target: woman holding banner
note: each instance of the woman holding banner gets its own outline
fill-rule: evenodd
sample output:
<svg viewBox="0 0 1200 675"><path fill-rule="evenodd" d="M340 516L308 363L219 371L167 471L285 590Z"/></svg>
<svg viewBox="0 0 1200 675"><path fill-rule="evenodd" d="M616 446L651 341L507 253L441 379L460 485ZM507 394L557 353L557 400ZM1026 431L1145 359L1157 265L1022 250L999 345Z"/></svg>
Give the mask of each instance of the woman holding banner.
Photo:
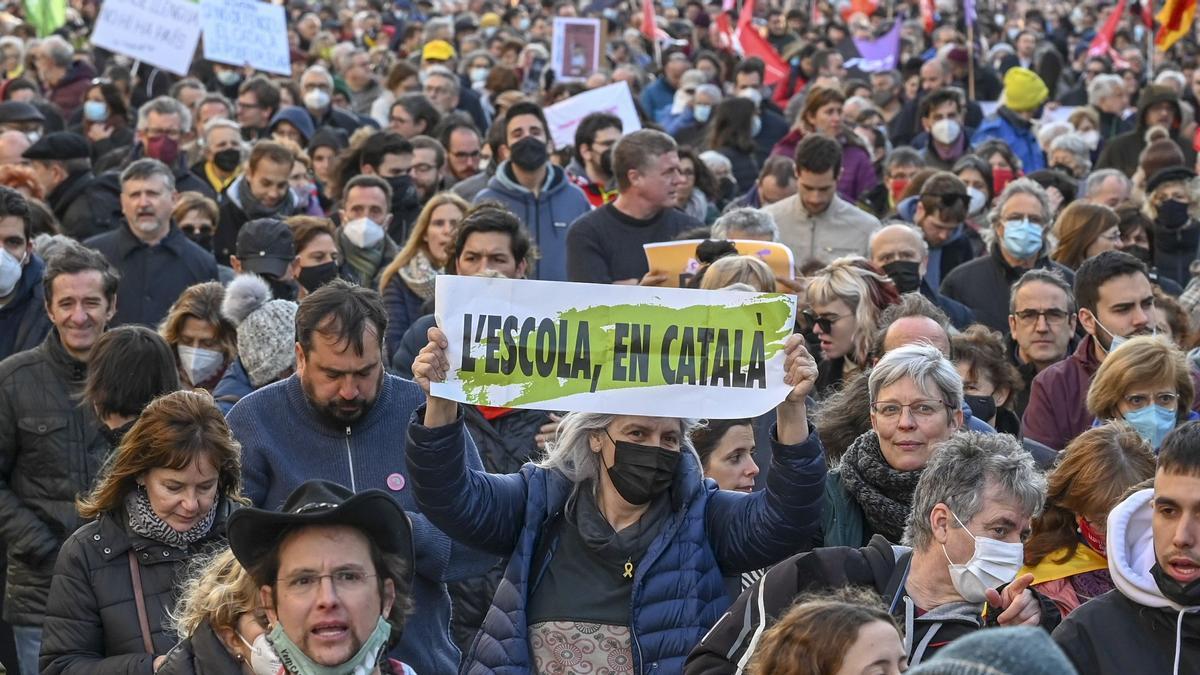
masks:
<svg viewBox="0 0 1200 675"><path fill-rule="evenodd" d="M429 342L413 364L414 378L427 393L427 404L410 426L407 454L411 485L424 514L442 531L481 550L509 557L509 564L463 669L598 673L599 669L680 672L688 652L729 606L723 577L765 567L796 551L815 534L821 514L821 494L825 473L821 442L807 420L806 400L818 371L799 334L790 336L785 346L784 381L791 389L778 407L770 479L765 490L750 494L718 490L702 481L703 469L689 438L696 420L577 412L566 415L544 461L511 475L494 475L465 468L465 434L457 403L429 395L430 383L444 381L449 367L446 336L432 327Z"/></svg>

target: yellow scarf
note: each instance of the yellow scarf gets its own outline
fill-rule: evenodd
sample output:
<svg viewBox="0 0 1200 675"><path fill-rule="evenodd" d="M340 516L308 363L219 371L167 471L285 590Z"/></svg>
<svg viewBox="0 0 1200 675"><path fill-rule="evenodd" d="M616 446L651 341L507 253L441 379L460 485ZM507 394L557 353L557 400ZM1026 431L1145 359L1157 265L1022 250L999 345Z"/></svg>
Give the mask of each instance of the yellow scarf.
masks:
<svg viewBox="0 0 1200 675"><path fill-rule="evenodd" d="M1079 543L1072 557L1063 562L1056 562L1065 552L1065 548L1057 550L1047 555L1034 567L1024 566L1018 574L1034 573L1034 585L1065 578L1085 573L1107 568L1107 560L1083 543Z"/></svg>

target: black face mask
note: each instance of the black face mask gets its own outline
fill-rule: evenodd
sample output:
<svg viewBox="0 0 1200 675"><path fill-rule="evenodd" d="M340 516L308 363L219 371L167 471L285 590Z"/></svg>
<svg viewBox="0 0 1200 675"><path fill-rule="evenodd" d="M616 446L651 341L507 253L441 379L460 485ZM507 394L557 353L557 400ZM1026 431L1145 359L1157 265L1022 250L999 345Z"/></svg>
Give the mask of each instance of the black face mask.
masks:
<svg viewBox="0 0 1200 675"><path fill-rule="evenodd" d="M318 265L307 267L301 267L297 279L299 283L308 293L312 293L325 284L337 278L338 274L337 264L333 261Z"/></svg>
<svg viewBox="0 0 1200 675"><path fill-rule="evenodd" d="M393 176L387 178L386 181L392 189L392 214L399 218L403 214L411 210L420 208L420 197L411 176Z"/></svg>
<svg viewBox="0 0 1200 675"><path fill-rule="evenodd" d="M921 279L919 269L921 264L914 261L896 260L883 265L883 270L892 279L900 293L906 293L918 291Z"/></svg>
<svg viewBox="0 0 1200 675"><path fill-rule="evenodd" d="M675 469L679 461L681 453L656 446L641 445L625 441L616 441L609 436L615 447L613 466L606 468L608 475L619 495L630 504L637 505L645 504L668 488L673 482Z"/></svg>
<svg viewBox="0 0 1200 675"><path fill-rule="evenodd" d="M1053 170L1057 170L1069 176L1074 177L1074 172L1073 168L1064 164L1056 164L1049 167Z"/></svg>
<svg viewBox="0 0 1200 675"><path fill-rule="evenodd" d="M1174 579L1161 568L1160 564L1156 562L1150 571L1159 589L1166 598L1183 607L1193 607L1200 606L1200 579L1184 585Z"/></svg>
<svg viewBox="0 0 1200 675"><path fill-rule="evenodd" d="M549 155L547 144L540 139L532 136L527 136L510 146L510 157L515 166L525 171L534 171L547 164Z"/></svg>
<svg viewBox="0 0 1200 675"><path fill-rule="evenodd" d="M606 175L611 177L613 175L612 158L612 148L610 148L603 152L600 157L600 170Z"/></svg>
<svg viewBox="0 0 1200 675"><path fill-rule="evenodd" d="M1189 204L1172 199L1168 199L1158 206L1156 219L1155 220L1156 224L1165 229L1171 230L1178 229L1187 224L1190 219L1189 210Z"/></svg>
<svg viewBox="0 0 1200 675"><path fill-rule="evenodd" d="M1153 260L1151 252L1148 247L1140 246L1129 246L1124 249L1124 252L1128 253L1136 258L1148 266L1153 266Z"/></svg>
<svg viewBox="0 0 1200 675"><path fill-rule="evenodd" d="M267 281L272 293L273 299L295 301L298 291L297 287L293 281L288 281L273 279L264 275L263 278Z"/></svg>
<svg viewBox="0 0 1200 675"><path fill-rule="evenodd" d="M212 252L213 233L200 233L199 232L190 235L185 232L185 235L192 241L207 251Z"/></svg>
<svg viewBox="0 0 1200 675"><path fill-rule="evenodd" d="M964 395L964 400L975 418L987 422L995 416L996 412L996 405L994 399L990 396L980 396Z"/></svg>
<svg viewBox="0 0 1200 675"><path fill-rule="evenodd" d="M224 172L231 172L235 170L241 162L241 152L237 149L227 149L216 152L213 158L213 164L219 169Z"/></svg>

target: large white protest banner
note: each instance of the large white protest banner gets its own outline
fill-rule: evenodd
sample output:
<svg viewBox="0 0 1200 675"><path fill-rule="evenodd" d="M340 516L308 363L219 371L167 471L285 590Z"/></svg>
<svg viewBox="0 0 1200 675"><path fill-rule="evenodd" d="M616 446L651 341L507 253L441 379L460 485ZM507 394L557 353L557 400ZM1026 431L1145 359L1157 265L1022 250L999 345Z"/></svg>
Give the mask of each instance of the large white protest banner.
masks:
<svg viewBox="0 0 1200 675"><path fill-rule="evenodd" d="M201 31L200 4L186 0L104 0L91 39L93 44L113 52L119 53L180 75L187 75Z"/></svg>
<svg viewBox="0 0 1200 675"><path fill-rule="evenodd" d="M279 5L251 0L202 0L204 58L217 62L237 66L250 65L257 69L282 75L291 75L290 56L284 8Z"/></svg>
<svg viewBox="0 0 1200 675"><path fill-rule="evenodd" d="M790 295L555 282L438 275L435 294L436 320L447 336L450 367L445 382L432 384L433 395L470 404L538 409L680 417L731 418L753 417L765 413L785 398L791 388L783 382L784 343L792 333L795 297Z"/></svg>
<svg viewBox="0 0 1200 675"><path fill-rule="evenodd" d="M550 127L550 133L557 148L574 145L574 138L576 129L583 118L592 112L607 112L615 115L621 119L625 135L641 129L640 121L627 83L622 81L578 94L544 109Z"/></svg>

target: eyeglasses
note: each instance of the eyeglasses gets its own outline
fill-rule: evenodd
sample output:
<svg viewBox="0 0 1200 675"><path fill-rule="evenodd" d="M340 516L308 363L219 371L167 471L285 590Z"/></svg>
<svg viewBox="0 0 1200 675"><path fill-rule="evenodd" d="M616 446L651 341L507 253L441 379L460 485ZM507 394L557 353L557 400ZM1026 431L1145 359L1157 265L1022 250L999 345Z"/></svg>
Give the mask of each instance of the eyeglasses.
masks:
<svg viewBox="0 0 1200 675"><path fill-rule="evenodd" d="M1144 408L1153 403L1165 408L1173 410L1177 408L1178 395L1171 392L1158 392L1152 397L1140 394L1135 394L1123 397L1127 405L1133 410L1139 410Z"/></svg>
<svg viewBox="0 0 1200 675"><path fill-rule="evenodd" d="M179 225L180 230L188 236L195 236L196 234L207 235L212 235L215 231L215 226L208 224L199 226L192 224Z"/></svg>
<svg viewBox="0 0 1200 675"><path fill-rule="evenodd" d="M1056 325L1064 323L1070 314L1067 311L1059 309L1054 308L1044 310L1030 309L1019 311L1013 314L1020 323L1027 325L1036 325L1040 318L1044 317L1047 323L1051 325Z"/></svg>
<svg viewBox="0 0 1200 675"><path fill-rule="evenodd" d="M807 310L802 312L803 318L807 321L810 326L819 327L823 333L831 333L833 324L850 315L837 316L835 315L823 315L819 316Z"/></svg>
<svg viewBox="0 0 1200 675"><path fill-rule="evenodd" d="M898 419L905 408L909 409L910 414L915 418L923 420L931 418L939 413L949 405L943 401L937 400L919 400L908 404L904 404L893 401L876 401L871 403L871 409L876 416L889 421Z"/></svg>
<svg viewBox="0 0 1200 675"><path fill-rule="evenodd" d="M153 138L165 136L174 140L178 140L182 135L182 131L178 129L147 128L144 134L148 137Z"/></svg>
<svg viewBox="0 0 1200 675"><path fill-rule="evenodd" d="M350 594L362 591L367 587L367 580L378 575L368 574L354 570L343 570L327 574L300 574L281 580L288 593L297 596L308 596L315 592L320 586L322 580L328 578L336 591L340 594Z"/></svg>

